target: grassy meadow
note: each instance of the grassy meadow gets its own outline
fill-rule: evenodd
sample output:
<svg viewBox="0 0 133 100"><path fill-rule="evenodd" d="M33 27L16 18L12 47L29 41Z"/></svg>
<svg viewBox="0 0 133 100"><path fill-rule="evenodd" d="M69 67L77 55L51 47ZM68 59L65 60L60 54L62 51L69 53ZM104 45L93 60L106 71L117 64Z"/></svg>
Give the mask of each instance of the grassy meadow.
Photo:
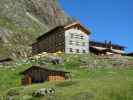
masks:
<svg viewBox="0 0 133 100"><path fill-rule="evenodd" d="M71 72L71 78L70 80L62 81L55 81L47 82L40 84L35 84L28 86L22 86L21 83L21 77L20 72L26 69L34 63L42 63L45 61L50 67L54 67L53 66L46 58L42 59L37 62L33 62L28 60L24 60L18 61L18 60L10 65L0 65L0 96L2 100L6 100L6 99L9 94L13 96L14 100L133 100L133 66L132 64L133 58L125 57L121 59L103 59L92 56L84 55L62 55L63 61L61 64L54 66L56 68L60 68ZM43 96L45 97L36 97L36 98L32 96L33 91L34 91L41 88L48 88L52 86L55 90L55 94L49 95Z"/></svg>

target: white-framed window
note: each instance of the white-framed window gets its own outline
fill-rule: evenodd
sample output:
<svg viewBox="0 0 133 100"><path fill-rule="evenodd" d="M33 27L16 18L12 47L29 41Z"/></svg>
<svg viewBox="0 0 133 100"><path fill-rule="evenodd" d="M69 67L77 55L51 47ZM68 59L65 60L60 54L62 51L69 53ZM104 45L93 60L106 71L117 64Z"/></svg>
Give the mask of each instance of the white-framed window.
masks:
<svg viewBox="0 0 133 100"><path fill-rule="evenodd" d="M80 53L80 50L78 49L76 49L76 53Z"/></svg>
<svg viewBox="0 0 133 100"><path fill-rule="evenodd" d="M77 34L76 33L75 38L79 38L79 35Z"/></svg>
<svg viewBox="0 0 133 100"><path fill-rule="evenodd" d="M69 45L73 45L73 41L71 39L69 42Z"/></svg>
<svg viewBox="0 0 133 100"><path fill-rule="evenodd" d="M84 39L84 36L82 35L81 34L80 39Z"/></svg>
<svg viewBox="0 0 133 100"><path fill-rule="evenodd" d="M85 46L87 44L84 42L82 42L82 46Z"/></svg>
<svg viewBox="0 0 133 100"><path fill-rule="evenodd" d="M71 48L69 48L69 52L73 52L73 49Z"/></svg>
<svg viewBox="0 0 133 100"><path fill-rule="evenodd" d="M83 50L83 53L86 53L86 50Z"/></svg>
<svg viewBox="0 0 133 100"><path fill-rule="evenodd" d="M80 42L76 42L76 46L79 46L80 44Z"/></svg>
<svg viewBox="0 0 133 100"><path fill-rule="evenodd" d="M74 34L72 32L71 34L71 38L74 38Z"/></svg>

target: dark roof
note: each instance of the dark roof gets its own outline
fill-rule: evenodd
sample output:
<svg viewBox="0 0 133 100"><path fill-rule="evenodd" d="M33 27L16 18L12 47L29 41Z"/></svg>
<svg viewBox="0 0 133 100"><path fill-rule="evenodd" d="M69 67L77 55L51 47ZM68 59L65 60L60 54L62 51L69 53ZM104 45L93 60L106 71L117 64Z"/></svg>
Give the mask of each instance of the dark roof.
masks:
<svg viewBox="0 0 133 100"><path fill-rule="evenodd" d="M91 42L92 43L98 44L105 45L105 42L93 41L91 39L90 44L91 46ZM111 44L111 46L114 46L122 48L126 48L127 47L117 44ZM107 44L109 44L108 42Z"/></svg>
<svg viewBox="0 0 133 100"><path fill-rule="evenodd" d="M115 50L110 49L106 48L108 49L101 50L96 48L90 47L89 46L90 52L96 51L94 52L104 53L109 52L117 54L122 54L122 53L114 51Z"/></svg>
<svg viewBox="0 0 133 100"><path fill-rule="evenodd" d="M128 56L133 56L133 52L129 53L125 54Z"/></svg>
<svg viewBox="0 0 133 100"><path fill-rule="evenodd" d="M90 35L91 32L89 30L84 27L78 22L75 22L70 24L64 25L60 25L55 27L42 35L37 38L37 40L39 40L43 37L49 34L55 32L53 31L60 29L61 27L64 31L65 27L68 27L66 29L74 25L80 25L87 33L88 31Z"/></svg>
<svg viewBox="0 0 133 100"><path fill-rule="evenodd" d="M37 38L37 40L41 40L40 39L48 34L49 34L58 29L62 28L63 30L64 26L59 25L61 26L56 26L56 27L50 30Z"/></svg>
<svg viewBox="0 0 133 100"><path fill-rule="evenodd" d="M6 58L0 57L0 62L9 62L13 60L14 59L8 58Z"/></svg>
<svg viewBox="0 0 133 100"><path fill-rule="evenodd" d="M45 66L31 66L31 67L20 73L21 74L25 74L25 72L26 72L32 68L39 68L43 70L55 72L59 72L66 73L71 73L60 69L49 68Z"/></svg>
<svg viewBox="0 0 133 100"><path fill-rule="evenodd" d="M74 22L65 26L65 29L69 29L74 26L79 26L85 33L90 34L91 34L91 31L85 27L79 22Z"/></svg>

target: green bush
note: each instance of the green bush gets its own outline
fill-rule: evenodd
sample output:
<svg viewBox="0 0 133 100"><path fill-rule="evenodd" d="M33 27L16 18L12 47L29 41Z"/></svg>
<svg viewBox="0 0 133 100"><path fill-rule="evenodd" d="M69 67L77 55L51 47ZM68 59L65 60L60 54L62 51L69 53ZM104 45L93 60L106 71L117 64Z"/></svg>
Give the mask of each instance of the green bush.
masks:
<svg viewBox="0 0 133 100"><path fill-rule="evenodd" d="M10 89L7 94L9 96L15 96L20 94L18 90L14 89Z"/></svg>

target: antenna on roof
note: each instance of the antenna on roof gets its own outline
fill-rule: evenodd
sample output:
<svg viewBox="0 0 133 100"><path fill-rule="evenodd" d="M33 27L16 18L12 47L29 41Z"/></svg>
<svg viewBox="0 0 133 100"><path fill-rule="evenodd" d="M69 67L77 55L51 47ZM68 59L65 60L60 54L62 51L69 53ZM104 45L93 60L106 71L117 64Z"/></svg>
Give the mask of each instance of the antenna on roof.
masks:
<svg viewBox="0 0 133 100"><path fill-rule="evenodd" d="M112 43L113 42L109 41L109 49L113 48L112 47Z"/></svg>
<svg viewBox="0 0 133 100"><path fill-rule="evenodd" d="M107 40L105 40L105 44L106 48L108 47L107 42Z"/></svg>

